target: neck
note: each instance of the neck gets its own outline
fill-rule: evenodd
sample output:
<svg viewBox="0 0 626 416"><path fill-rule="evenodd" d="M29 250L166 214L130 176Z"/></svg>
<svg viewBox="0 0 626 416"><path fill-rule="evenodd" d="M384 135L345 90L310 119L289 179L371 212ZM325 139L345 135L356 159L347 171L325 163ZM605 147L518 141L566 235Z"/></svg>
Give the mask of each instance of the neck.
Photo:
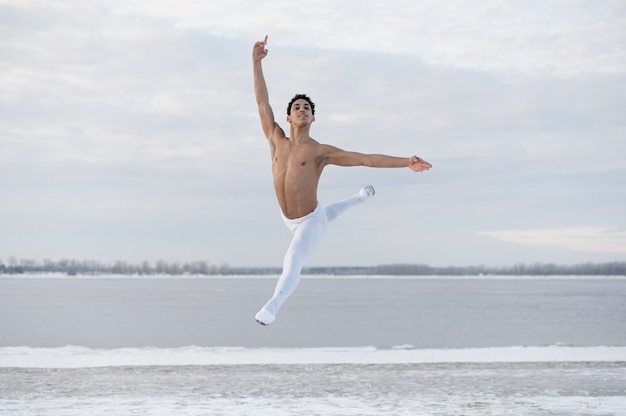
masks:
<svg viewBox="0 0 626 416"><path fill-rule="evenodd" d="M295 142L301 142L310 140L311 138L309 134L310 129L310 125L302 126L295 126L291 123L290 130L290 138Z"/></svg>

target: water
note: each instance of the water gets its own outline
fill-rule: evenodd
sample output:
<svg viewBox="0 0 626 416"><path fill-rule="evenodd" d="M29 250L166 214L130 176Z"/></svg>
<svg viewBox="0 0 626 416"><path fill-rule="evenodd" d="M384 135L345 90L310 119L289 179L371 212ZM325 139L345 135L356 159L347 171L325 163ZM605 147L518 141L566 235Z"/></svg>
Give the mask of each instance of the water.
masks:
<svg viewBox="0 0 626 416"><path fill-rule="evenodd" d="M254 321L254 315L272 294L275 278L141 279L116 279L96 278L74 279L0 279L0 346L61 347L67 344L107 348L141 346L166 347L190 346L311 347L373 346L387 348L398 345L411 345L417 348L454 348L560 344L581 346L626 345L626 279L356 279L334 278L304 278L296 293L287 301L273 325L264 328Z"/></svg>
<svg viewBox="0 0 626 416"><path fill-rule="evenodd" d="M626 408L626 279L562 279L306 278L269 328L258 325L252 316L272 292L275 279L260 278L1 278L0 283L0 414L15 415L374 415L623 415Z"/></svg>

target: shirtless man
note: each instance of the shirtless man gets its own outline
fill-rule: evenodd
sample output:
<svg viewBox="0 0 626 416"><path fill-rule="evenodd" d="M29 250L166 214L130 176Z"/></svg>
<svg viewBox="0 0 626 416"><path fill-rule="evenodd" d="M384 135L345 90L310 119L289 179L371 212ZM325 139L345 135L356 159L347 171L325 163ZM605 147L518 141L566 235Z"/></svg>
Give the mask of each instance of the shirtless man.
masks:
<svg viewBox="0 0 626 416"><path fill-rule="evenodd" d="M290 136L286 136L283 130L275 121L273 111L270 105L268 91L262 69L261 61L267 56L267 35L264 40L255 43L252 51L255 94L262 127L269 144L272 161L272 168L275 191L284 221L293 234L292 240L283 261L283 270L272 297L254 317L261 325L268 325L273 322L278 311L287 298L295 291L300 279L300 274L305 262L315 249L325 233L326 225L347 209L364 201L375 193L371 185L365 186L355 195L337 203L321 206L317 199L317 189L320 177L325 166L329 165L392 168L408 167L417 173L433 167L429 163L415 156L405 158L376 154L364 154L346 151L333 146L319 143L309 135L311 125L315 120L315 105L306 95L296 95L289 104L286 119L290 126Z"/></svg>

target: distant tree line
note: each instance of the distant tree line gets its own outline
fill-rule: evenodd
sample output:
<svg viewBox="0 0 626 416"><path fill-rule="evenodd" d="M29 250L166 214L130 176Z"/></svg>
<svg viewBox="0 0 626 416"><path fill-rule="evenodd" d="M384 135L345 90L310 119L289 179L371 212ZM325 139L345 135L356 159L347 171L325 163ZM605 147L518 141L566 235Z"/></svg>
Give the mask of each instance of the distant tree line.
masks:
<svg viewBox="0 0 626 416"><path fill-rule="evenodd" d="M153 263L146 261L138 264L134 264L124 261L116 261L112 263L107 263L91 260L83 261L63 259L55 261L49 260L39 261L28 259L21 259L9 258L8 262L0 261L0 273L12 274L27 273L62 273L70 275L84 274L91 275L111 274L120 275L159 275L166 274L173 275L194 274L207 275L227 273L230 268L226 265L216 266L204 261L197 261L184 263L176 262L168 262L160 260Z"/></svg>
<svg viewBox="0 0 626 416"><path fill-rule="evenodd" d="M413 264L395 264L364 267L315 267L304 270L310 274L358 275L400 275L423 276L465 276L488 275L534 275L538 276L553 275L593 275L626 276L626 262L612 262L610 263L588 263L572 265L558 265L549 263L517 264L512 266L498 267L479 266L443 267L432 267L427 265Z"/></svg>
<svg viewBox="0 0 626 416"><path fill-rule="evenodd" d="M206 261L180 262L168 262L160 260L153 263L147 261L137 264L120 261L105 263L91 260L83 261L62 259L57 261L47 260L40 261L10 257L6 262L0 259L0 274L53 273L72 275L101 275L105 274L120 275L260 275L279 274L282 269L274 267L231 267L227 264L213 265ZM418 264L396 264L372 266L338 267L310 267L303 270L303 274L354 275L461 276L492 275L531 275L535 276L558 275L589 275L626 276L626 262L612 262L608 263L588 263L572 265L559 265L547 263L521 264L504 267L473 266L453 267L434 267Z"/></svg>

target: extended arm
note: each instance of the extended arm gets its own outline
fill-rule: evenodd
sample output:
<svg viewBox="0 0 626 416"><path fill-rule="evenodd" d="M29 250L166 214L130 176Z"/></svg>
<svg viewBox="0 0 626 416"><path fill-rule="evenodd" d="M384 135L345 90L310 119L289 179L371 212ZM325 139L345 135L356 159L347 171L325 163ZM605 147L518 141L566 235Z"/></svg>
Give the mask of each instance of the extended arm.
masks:
<svg viewBox="0 0 626 416"><path fill-rule="evenodd" d="M269 96L267 86L264 78L261 61L269 53L265 47L267 43L267 34L265 39L255 43L252 51L253 63L254 89L263 131L268 139L272 139L272 134L275 127L275 122L273 112L269 102Z"/></svg>
<svg viewBox="0 0 626 416"><path fill-rule="evenodd" d="M424 160L416 156L406 158L391 156L380 154L365 154L345 151L333 147L329 147L329 152L324 156L324 164L331 164L341 166L362 166L384 168L399 168L408 167L417 172L425 171L429 169L433 166Z"/></svg>

